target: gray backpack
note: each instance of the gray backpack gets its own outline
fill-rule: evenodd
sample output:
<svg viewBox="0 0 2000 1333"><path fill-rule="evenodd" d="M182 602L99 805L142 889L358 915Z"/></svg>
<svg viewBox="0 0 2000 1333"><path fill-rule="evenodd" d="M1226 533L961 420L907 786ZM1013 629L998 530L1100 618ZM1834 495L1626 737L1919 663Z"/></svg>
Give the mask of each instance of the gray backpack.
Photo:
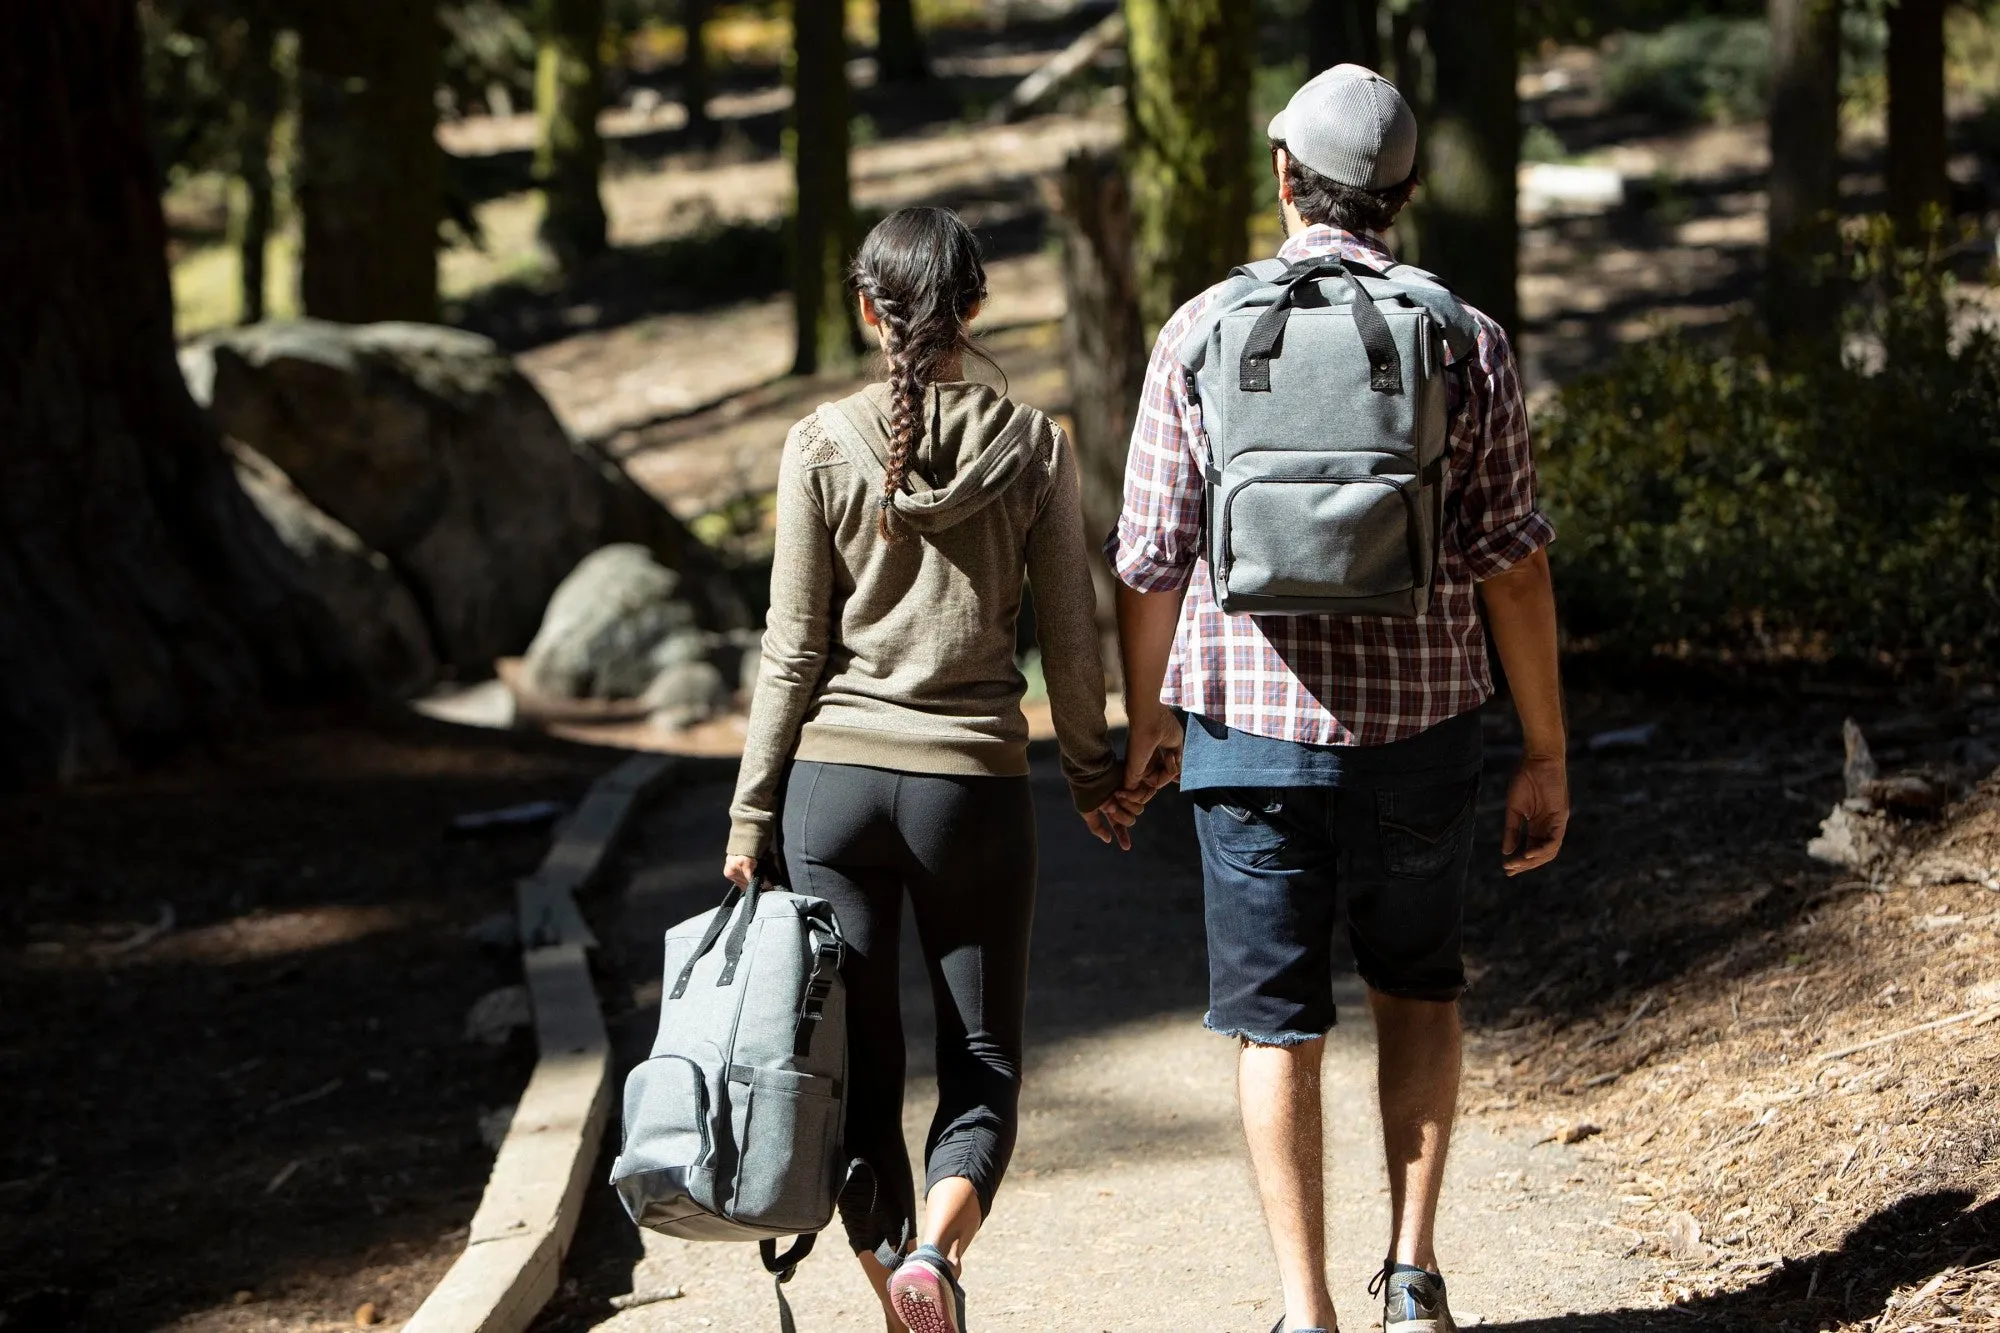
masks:
<svg viewBox="0 0 2000 1333"><path fill-rule="evenodd" d="M625 1084L621 1147L610 1179L633 1222L666 1235L698 1241L759 1241L766 1268L777 1277L783 1326L792 1326L781 1288L831 1218L845 1175L840 1157L846 1070L844 988L838 971L846 948L828 902L769 889L750 893L733 886L717 911L683 922L666 935L660 1024L650 1057L631 1072ZM788 1235L800 1239L781 1256L775 1240Z"/></svg>
<svg viewBox="0 0 2000 1333"><path fill-rule="evenodd" d="M1193 384L1207 443L1205 540L1216 600L1226 614L1419 617L1429 608L1443 524L1447 359L1464 364L1476 346L1477 326L1464 306L1428 273L1403 265L1382 274L1329 255L1289 265L1276 259L1240 268L1179 352Z"/></svg>

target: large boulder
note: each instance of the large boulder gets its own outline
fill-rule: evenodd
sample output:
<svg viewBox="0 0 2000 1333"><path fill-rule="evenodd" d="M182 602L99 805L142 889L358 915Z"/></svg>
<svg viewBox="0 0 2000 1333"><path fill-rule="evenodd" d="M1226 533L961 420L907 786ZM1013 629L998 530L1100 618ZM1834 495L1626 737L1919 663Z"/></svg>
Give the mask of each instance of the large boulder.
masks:
<svg viewBox="0 0 2000 1333"><path fill-rule="evenodd" d="M238 481L282 542L299 559L305 584L323 602L346 637L353 661L375 689L398 699L421 693L437 676L437 663L420 607L382 555L369 549L354 533L312 505L276 466L246 447L233 450Z"/></svg>
<svg viewBox="0 0 2000 1333"><path fill-rule="evenodd" d="M557 588L524 659L522 680L529 692L552 699L638 699L669 666L705 657L706 639L690 606L678 598L679 576L656 561L646 547L617 543L590 554Z"/></svg>
<svg viewBox="0 0 2000 1333"><path fill-rule="evenodd" d="M387 560L425 610L437 657L460 672L485 673L500 656L519 653L533 636L552 591L586 554L609 543L637 543L680 576L678 595L704 627L726 629L743 623L742 607L721 567L670 513L635 485L617 463L588 442L572 440L541 395L491 340L462 331L423 324L342 325L306 320L262 324L213 336L183 353L184 371L224 432L275 463L305 497Z"/></svg>

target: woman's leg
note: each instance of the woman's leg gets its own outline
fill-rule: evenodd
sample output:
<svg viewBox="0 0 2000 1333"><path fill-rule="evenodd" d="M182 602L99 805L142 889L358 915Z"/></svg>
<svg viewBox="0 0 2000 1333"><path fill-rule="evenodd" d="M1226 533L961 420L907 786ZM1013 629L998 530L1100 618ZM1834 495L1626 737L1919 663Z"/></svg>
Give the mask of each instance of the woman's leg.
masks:
<svg viewBox="0 0 2000 1333"><path fill-rule="evenodd" d="M956 1267L990 1211L1017 1137L1029 944L1035 891L1036 853L1032 799L1026 778L904 778L897 821L921 869L909 887L937 1011L939 1104L927 1141L926 1207L921 1240L943 1252Z"/></svg>
<svg viewBox="0 0 2000 1333"><path fill-rule="evenodd" d="M795 767L786 792L784 822L786 862L794 891L829 901L848 947L841 972L846 988L849 1072L843 1155L851 1167L839 1208L849 1241L882 1304L889 1333L903 1333L887 1301L888 1270L875 1252L907 1247L914 1233L915 1198L902 1124L905 1057L898 977L902 847L892 823L893 778L879 771L799 762Z"/></svg>

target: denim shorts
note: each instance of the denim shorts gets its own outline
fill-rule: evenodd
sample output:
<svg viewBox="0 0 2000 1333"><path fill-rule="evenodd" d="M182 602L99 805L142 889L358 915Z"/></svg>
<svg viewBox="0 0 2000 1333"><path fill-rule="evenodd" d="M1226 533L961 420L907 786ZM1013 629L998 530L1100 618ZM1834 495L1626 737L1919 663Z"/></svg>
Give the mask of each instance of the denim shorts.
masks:
<svg viewBox="0 0 2000 1333"><path fill-rule="evenodd" d="M1450 1003L1463 993L1462 914L1479 779L1355 789L1324 787L1216 788L1191 793L1204 865L1205 911L1210 972L1209 1029L1263 1044L1294 1045L1324 1034L1334 1026L1334 934L1343 900L1348 936L1360 977L1374 990L1393 997Z"/></svg>

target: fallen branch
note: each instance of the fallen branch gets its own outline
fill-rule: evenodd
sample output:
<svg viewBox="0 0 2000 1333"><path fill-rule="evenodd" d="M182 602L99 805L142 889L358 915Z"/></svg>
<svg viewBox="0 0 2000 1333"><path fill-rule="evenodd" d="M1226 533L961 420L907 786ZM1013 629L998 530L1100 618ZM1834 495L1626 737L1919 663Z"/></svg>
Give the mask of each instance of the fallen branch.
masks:
<svg viewBox="0 0 2000 1333"><path fill-rule="evenodd" d="M1967 1011L1921 1024L1833 1051L1821 1053L1813 1058L1818 1062L1828 1062L1872 1048L1892 1043L1909 1036L1969 1022L1977 1026L2000 1018L2000 1005L1986 1009Z"/></svg>
<svg viewBox="0 0 2000 1333"><path fill-rule="evenodd" d="M1028 76L993 107L987 116L991 124L1003 124L1015 119L1097 59L1103 52L1124 39L1126 31L1122 9L1105 18Z"/></svg>

